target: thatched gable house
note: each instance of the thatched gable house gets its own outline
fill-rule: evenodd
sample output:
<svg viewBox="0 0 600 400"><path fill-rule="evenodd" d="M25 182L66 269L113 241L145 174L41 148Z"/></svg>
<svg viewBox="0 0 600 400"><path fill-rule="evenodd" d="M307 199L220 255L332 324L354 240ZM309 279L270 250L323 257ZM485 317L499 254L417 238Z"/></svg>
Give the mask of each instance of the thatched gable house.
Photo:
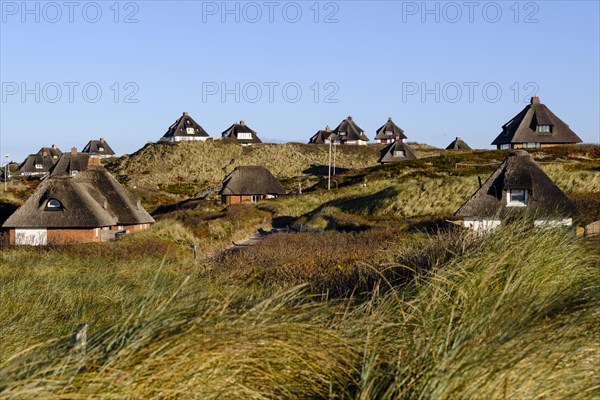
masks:
<svg viewBox="0 0 600 400"><path fill-rule="evenodd" d="M382 144L387 144L392 143L398 140L403 141L407 138L404 134L404 131L400 128L393 122L391 117L388 117L388 121L376 131L375 142Z"/></svg>
<svg viewBox="0 0 600 400"><path fill-rule="evenodd" d="M523 110L502 127L502 131L499 135L491 144L496 145L498 149L513 149L526 148L547 147L559 145L580 143L583 141L569 128L570 127L549 110L545 105L540 103L539 97L532 97L531 104L527 105Z"/></svg>
<svg viewBox="0 0 600 400"><path fill-rule="evenodd" d="M400 140L397 140L383 148L380 152L380 158L378 162L383 164L388 163L398 162L417 159L416 155L412 148L406 143Z"/></svg>
<svg viewBox="0 0 600 400"><path fill-rule="evenodd" d="M510 153L498 168L481 186L458 210L454 215L463 218L463 225L478 231L485 231L490 230L500 225L501 221L510 216L526 216L533 217L535 226L571 226L572 218L577 212L575 206L525 150L517 150Z"/></svg>
<svg viewBox="0 0 600 400"><path fill-rule="evenodd" d="M57 162L50 168L49 175L52 176L57 176L61 175L74 176L81 172L87 170L89 166L100 167L100 158L91 156L89 153L79 153L74 146L69 153L63 153Z"/></svg>
<svg viewBox="0 0 600 400"><path fill-rule="evenodd" d="M88 154L95 157L104 158L108 158L115 157L115 153L103 137L98 140L90 140L83 149L80 153Z"/></svg>
<svg viewBox="0 0 600 400"><path fill-rule="evenodd" d="M154 220L142 207L139 201L121 185L116 180L104 167L92 166L74 176L64 175L54 175L43 180L31 197L5 221L2 227L9 230L10 243L18 245L46 245L97 242L112 239L115 235L149 228Z"/></svg>
<svg viewBox="0 0 600 400"><path fill-rule="evenodd" d="M470 146L460 137L457 136L454 141L451 142L446 148L446 150L471 150Z"/></svg>
<svg viewBox="0 0 600 400"><path fill-rule="evenodd" d="M244 123L246 122L242 120L238 124L234 123L228 129L224 131L221 135L223 139L234 139L239 143L244 146L248 146L254 144L262 143L262 141L258 138L257 133Z"/></svg>
<svg viewBox="0 0 600 400"><path fill-rule="evenodd" d="M314 135L310 138L308 144L323 144L328 143L328 140L332 133L330 127L326 126L325 130L320 130Z"/></svg>
<svg viewBox="0 0 600 400"><path fill-rule="evenodd" d="M239 166L224 179L222 187L219 193L224 204L232 204L246 201L250 201L254 202L275 197L286 193L282 186L266 167L258 166Z"/></svg>
<svg viewBox="0 0 600 400"><path fill-rule="evenodd" d="M355 123L351 116L349 116L341 122L332 132L333 134L337 135L337 139L332 139L334 144L359 145L366 145L369 140L362 129Z"/></svg>
<svg viewBox="0 0 600 400"><path fill-rule="evenodd" d="M35 154L30 154L19 166L19 174L22 176L43 176L47 175L52 166L56 163L62 154L61 150L54 144L50 147L43 147Z"/></svg>
<svg viewBox="0 0 600 400"><path fill-rule="evenodd" d="M204 141L210 138L207 132L193 119L189 116L188 112L183 112L183 115L174 122L168 129L161 139L161 141L177 142L180 141Z"/></svg>

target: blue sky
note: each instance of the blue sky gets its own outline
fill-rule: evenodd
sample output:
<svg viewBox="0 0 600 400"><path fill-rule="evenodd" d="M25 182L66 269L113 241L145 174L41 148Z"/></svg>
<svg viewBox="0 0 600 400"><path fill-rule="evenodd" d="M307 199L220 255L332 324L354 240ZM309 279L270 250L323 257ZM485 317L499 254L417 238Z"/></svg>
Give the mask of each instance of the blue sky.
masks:
<svg viewBox="0 0 600 400"><path fill-rule="evenodd" d="M199 1L88 1L27 2L2 0L0 32L0 135L1 153L17 161L45 146L56 143L64 152L74 145L80 149L92 138L105 137L118 154L131 153L150 141L156 141L185 110L215 138L233 122L243 119L265 140L306 142L310 136L327 125L334 127L349 114L372 140L375 131L390 115L405 132L409 140L445 146L456 136L461 136L473 147L488 148L503 124L524 107L533 93L587 142L600 141L600 10L598 1L460 2L384 1L268 1L246 2Z"/></svg>

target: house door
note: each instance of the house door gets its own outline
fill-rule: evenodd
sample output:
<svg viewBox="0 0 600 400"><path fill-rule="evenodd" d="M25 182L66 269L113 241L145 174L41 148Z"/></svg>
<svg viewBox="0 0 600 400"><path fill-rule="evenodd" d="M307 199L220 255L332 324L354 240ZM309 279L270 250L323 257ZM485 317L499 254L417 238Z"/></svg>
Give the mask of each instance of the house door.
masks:
<svg viewBox="0 0 600 400"><path fill-rule="evenodd" d="M28 245L32 246L47 245L47 229L15 229L15 245Z"/></svg>

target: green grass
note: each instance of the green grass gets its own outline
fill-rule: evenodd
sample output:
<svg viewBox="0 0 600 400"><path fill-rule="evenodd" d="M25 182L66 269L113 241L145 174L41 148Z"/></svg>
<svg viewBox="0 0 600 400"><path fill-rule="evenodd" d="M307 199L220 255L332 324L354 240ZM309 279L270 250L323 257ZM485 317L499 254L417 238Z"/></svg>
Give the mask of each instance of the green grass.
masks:
<svg viewBox="0 0 600 400"><path fill-rule="evenodd" d="M409 275L395 283L381 275L359 299L345 298L335 300L308 292L301 286L272 287L267 281L261 290L250 284L217 284L200 271L184 275L168 263L158 266L118 268L108 265L57 267L53 263L63 259L50 252L22 275L9 272L23 269L21 250L2 255L5 274L1 295L3 305L29 298L19 314L9 307L0 308L4 323L0 392L1 398L248 398L362 398L366 399L419 398L595 398L599 393L597 364L600 326L598 256L586 242L563 230L546 231L510 226L482 239L467 238L448 255L420 240L395 242L399 260L422 260L412 264ZM90 324L90 342L85 354L70 351L64 343L70 330L87 317ZM11 343L33 325L37 334L32 343ZM391 262L386 268L407 271L406 262ZM414 247L422 247L421 256L401 258ZM373 268L365 262L365 274Z"/></svg>

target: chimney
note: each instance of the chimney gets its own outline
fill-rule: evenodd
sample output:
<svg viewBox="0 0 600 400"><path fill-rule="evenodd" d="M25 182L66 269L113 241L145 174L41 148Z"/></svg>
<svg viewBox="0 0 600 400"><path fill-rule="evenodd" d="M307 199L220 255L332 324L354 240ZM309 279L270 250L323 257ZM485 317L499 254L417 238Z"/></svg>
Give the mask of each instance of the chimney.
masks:
<svg viewBox="0 0 600 400"><path fill-rule="evenodd" d="M388 117L388 122L391 122L392 120L392 118L390 117Z"/></svg>
<svg viewBox="0 0 600 400"><path fill-rule="evenodd" d="M461 140L461 138L462 137L458 136L456 138L457 142L459 140Z"/></svg>
<svg viewBox="0 0 600 400"><path fill-rule="evenodd" d="M347 120L352 121L352 116L348 116L347 119Z"/></svg>
<svg viewBox="0 0 600 400"><path fill-rule="evenodd" d="M72 147L70 153L73 154L77 154L77 149L76 147Z"/></svg>
<svg viewBox="0 0 600 400"><path fill-rule="evenodd" d="M53 144L51 145L52 149L56 149L57 148L56 144Z"/></svg>
<svg viewBox="0 0 600 400"><path fill-rule="evenodd" d="M240 120L240 123L239 124L243 126L245 125L245 121L244 120Z"/></svg>
<svg viewBox="0 0 600 400"><path fill-rule="evenodd" d="M183 116L186 117L188 116L188 112L183 112Z"/></svg>
<svg viewBox="0 0 600 400"><path fill-rule="evenodd" d="M105 143L105 139L101 137L99 140L100 142Z"/></svg>
<svg viewBox="0 0 600 400"><path fill-rule="evenodd" d="M540 104L540 98L536 96L535 96L531 98L531 104Z"/></svg>
<svg viewBox="0 0 600 400"><path fill-rule="evenodd" d="M101 166L100 159L99 157L89 157L88 162L87 164L88 168L96 167L100 167Z"/></svg>
<svg viewBox="0 0 600 400"><path fill-rule="evenodd" d="M327 125L325 129L327 133L328 132L331 132L331 128Z"/></svg>

